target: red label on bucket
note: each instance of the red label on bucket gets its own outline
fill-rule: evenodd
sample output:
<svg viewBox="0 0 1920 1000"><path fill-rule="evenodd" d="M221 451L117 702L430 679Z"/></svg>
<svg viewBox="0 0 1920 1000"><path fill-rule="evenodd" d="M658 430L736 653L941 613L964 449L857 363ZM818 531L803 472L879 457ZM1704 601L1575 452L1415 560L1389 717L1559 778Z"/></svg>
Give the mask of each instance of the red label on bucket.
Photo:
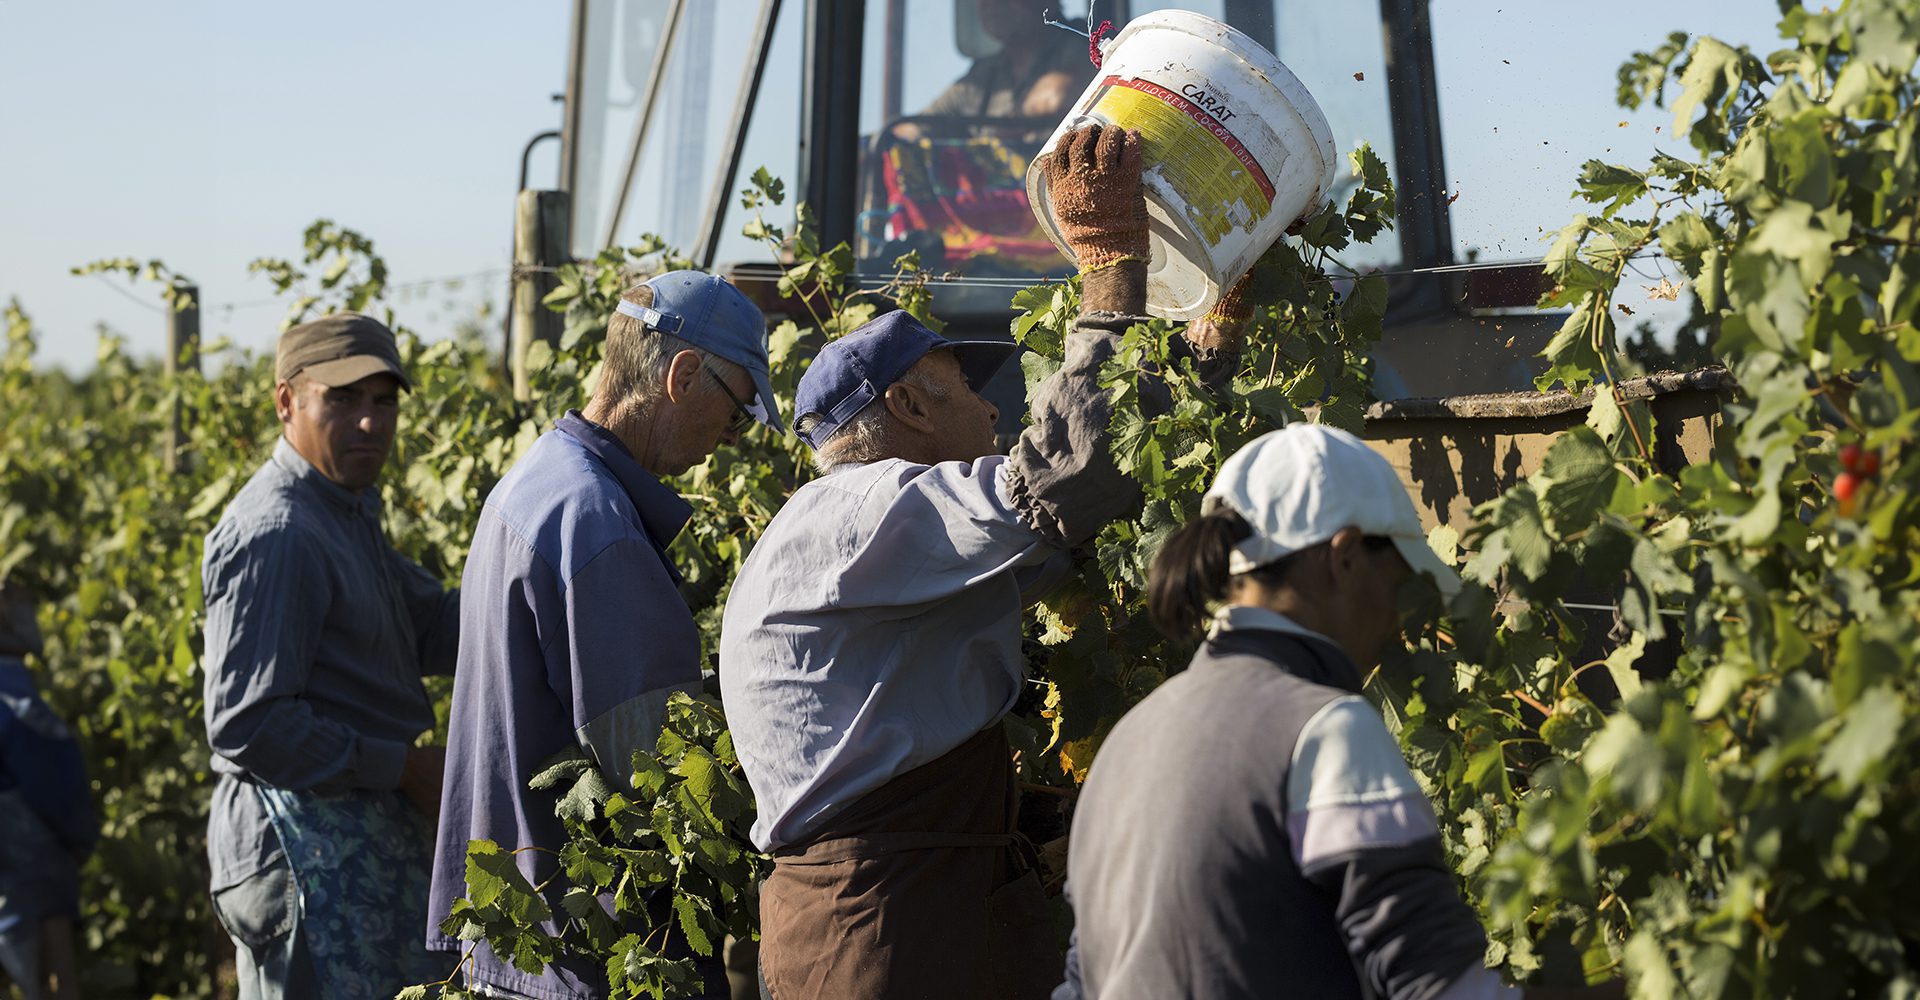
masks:
<svg viewBox="0 0 1920 1000"><path fill-rule="evenodd" d="M1104 87L1123 87L1151 96L1177 109L1208 131L1243 165L1270 205L1276 189L1259 162L1238 138L1221 122L1185 96L1147 80L1135 78L1125 79L1118 76L1108 76L1101 82Z"/></svg>

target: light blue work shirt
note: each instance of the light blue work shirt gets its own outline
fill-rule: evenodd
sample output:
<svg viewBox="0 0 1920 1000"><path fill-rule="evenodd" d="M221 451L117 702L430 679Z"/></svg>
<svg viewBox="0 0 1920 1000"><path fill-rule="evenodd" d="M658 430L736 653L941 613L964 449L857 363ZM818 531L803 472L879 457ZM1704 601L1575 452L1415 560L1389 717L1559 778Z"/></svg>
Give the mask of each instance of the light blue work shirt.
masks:
<svg viewBox="0 0 1920 1000"><path fill-rule="evenodd" d="M1098 374L1137 317L1089 312L1069 336L1064 365L1035 392L1031 421L1011 455L927 466L896 459L839 468L796 491L756 543L730 590L723 620L719 675L729 726L759 809L752 839L764 851L802 843L835 813L904 773L938 758L999 720L1016 702L1026 672L1021 650L1021 611L1071 570L1068 552L1139 501L1139 486L1115 468L1106 436L1112 408ZM1230 375L1236 357L1201 362L1209 381ZM1164 387L1142 380L1148 407L1164 405Z"/></svg>
<svg viewBox="0 0 1920 1000"><path fill-rule="evenodd" d="M929 467L896 459L846 468L808 484L794 494L756 545L728 597L722 641L722 687L731 727L759 801L754 841L767 850L798 841L813 824L887 780L934 759L999 719L1015 704L1024 676L1020 624L1024 593L1038 583L1061 550L1021 523L1006 491L1007 457L993 456L971 463L951 462Z"/></svg>

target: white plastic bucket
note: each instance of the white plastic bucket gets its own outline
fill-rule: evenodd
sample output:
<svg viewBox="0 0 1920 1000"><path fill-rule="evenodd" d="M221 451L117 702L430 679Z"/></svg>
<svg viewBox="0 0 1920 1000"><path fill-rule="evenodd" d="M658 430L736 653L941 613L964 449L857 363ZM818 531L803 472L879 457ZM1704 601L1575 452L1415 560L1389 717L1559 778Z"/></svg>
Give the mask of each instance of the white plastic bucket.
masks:
<svg viewBox="0 0 1920 1000"><path fill-rule="evenodd" d="M1333 136L1322 111L1301 82L1271 53L1230 26L1191 11L1163 10L1137 17L1103 48L1103 66L1041 151L1050 152L1068 130L1093 121L1141 131L1145 146L1143 183L1150 220L1151 252L1146 307L1152 315L1179 320L1202 316L1288 226L1329 197L1338 171ZM1026 177L1030 204L1050 238L1071 259L1073 255L1060 235L1037 156Z"/></svg>

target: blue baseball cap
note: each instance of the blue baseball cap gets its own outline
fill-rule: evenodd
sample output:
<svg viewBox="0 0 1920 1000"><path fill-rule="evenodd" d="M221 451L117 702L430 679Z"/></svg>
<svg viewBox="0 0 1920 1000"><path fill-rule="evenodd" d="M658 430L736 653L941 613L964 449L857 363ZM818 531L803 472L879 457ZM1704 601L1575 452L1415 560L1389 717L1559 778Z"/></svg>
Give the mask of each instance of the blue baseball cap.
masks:
<svg viewBox="0 0 1920 1000"><path fill-rule="evenodd" d="M680 270L659 275L643 283L653 291L651 307L621 300L615 311L639 320L649 329L668 334L742 366L750 374L756 389L746 408L762 423L777 431L783 430L769 377L768 334L763 314L743 293L721 277L691 270Z"/></svg>
<svg viewBox="0 0 1920 1000"><path fill-rule="evenodd" d="M851 333L824 346L800 380L796 394L796 418L818 414L819 420L799 435L816 451L867 405L877 399L923 357L933 350L952 350L972 391L979 392L1017 348L1014 343L993 341L953 341L933 332L904 310L895 310L863 325Z"/></svg>

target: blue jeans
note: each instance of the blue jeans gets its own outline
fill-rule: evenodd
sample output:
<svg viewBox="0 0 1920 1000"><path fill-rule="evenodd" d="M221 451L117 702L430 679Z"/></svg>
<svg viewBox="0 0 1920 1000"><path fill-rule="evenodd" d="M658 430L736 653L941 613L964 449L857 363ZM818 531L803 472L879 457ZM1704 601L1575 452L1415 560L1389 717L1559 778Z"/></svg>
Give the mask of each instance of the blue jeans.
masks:
<svg viewBox="0 0 1920 1000"><path fill-rule="evenodd" d="M20 920L0 935L0 974L0 995L6 995L9 980L20 990L26 1000L39 1000L44 986L40 966L41 937L39 921L35 920Z"/></svg>
<svg viewBox="0 0 1920 1000"><path fill-rule="evenodd" d="M239 1000L318 1000L313 971L300 930L300 906L292 873L284 857L235 885L213 892L213 909L235 945Z"/></svg>

